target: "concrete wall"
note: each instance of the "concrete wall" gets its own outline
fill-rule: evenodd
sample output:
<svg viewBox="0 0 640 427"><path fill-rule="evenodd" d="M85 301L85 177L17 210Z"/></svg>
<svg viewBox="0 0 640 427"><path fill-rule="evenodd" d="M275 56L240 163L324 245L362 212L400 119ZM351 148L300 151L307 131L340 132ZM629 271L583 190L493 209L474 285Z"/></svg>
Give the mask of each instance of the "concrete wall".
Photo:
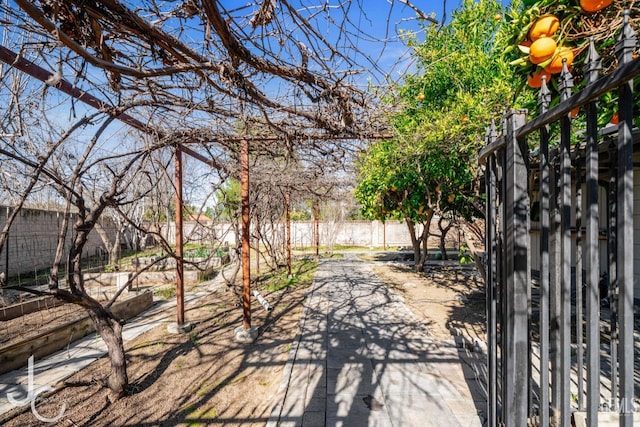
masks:
<svg viewBox="0 0 640 427"><path fill-rule="evenodd" d="M382 247L386 238L386 246L411 246L411 240L405 223L394 221L387 222L386 225L379 221L349 221L345 222L320 222L319 226L320 240L320 245L324 246L331 245L349 245ZM235 233L229 223L219 223L211 227L208 233L201 230L203 226L194 222L184 222L184 234L189 242L200 242L205 243L214 236L220 241L233 245L236 241ZM299 247L308 247L313 246L313 229L314 223L310 221L291 222L291 232L292 246ZM168 241L173 244L175 240L175 230L173 222L169 229ZM283 223L278 228L278 233L283 233ZM198 236L206 236L199 241Z"/></svg>
<svg viewBox="0 0 640 427"><path fill-rule="evenodd" d="M51 267L54 259L57 245L57 236L63 221L63 213L59 212L34 209L22 209L10 229L8 242L0 253L0 272L7 272L9 277ZM92 231L84 250L84 256L93 256L104 252L104 246L97 233ZM68 251L73 235L73 225L76 215L72 215L69 224L66 241L65 255ZM4 228L7 219L10 214L9 208L5 206L0 206L0 229ZM109 222L105 219L106 229L112 234L116 232L115 227L108 226Z"/></svg>
<svg viewBox="0 0 640 427"><path fill-rule="evenodd" d="M325 247L335 245L374 247L383 247L386 241L387 247L411 246L411 239L406 224L398 221L389 221L385 224L379 221L362 221L324 222L319 223L320 245ZM206 226L193 222L184 222L184 229L185 240L194 243L207 243L212 241L211 238L233 246L236 242L235 232L229 223L218 223L212 226ZM301 248L313 246L313 229L314 225L313 221L297 221L291 223L291 243L293 247ZM172 222L169 227L169 235L166 234L166 227L161 231L171 244L175 244L175 227ZM448 235L448 247L458 244L458 235L456 229L452 229ZM432 234L438 234L437 219L433 219L431 226ZM284 224L279 224L277 230L281 242ZM439 240L435 237L430 237L430 246L437 246ZM202 236L200 241L197 236ZM418 226L418 230L422 229Z"/></svg>

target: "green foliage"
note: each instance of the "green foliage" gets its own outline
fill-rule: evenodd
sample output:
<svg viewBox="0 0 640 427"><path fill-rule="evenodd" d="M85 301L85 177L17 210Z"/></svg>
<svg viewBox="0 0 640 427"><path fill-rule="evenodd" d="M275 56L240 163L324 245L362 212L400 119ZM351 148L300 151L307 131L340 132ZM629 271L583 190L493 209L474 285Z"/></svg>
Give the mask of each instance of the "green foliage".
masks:
<svg viewBox="0 0 640 427"><path fill-rule="evenodd" d="M413 36L407 36L407 44L414 49L417 62L417 71L405 77L399 89L400 109L392 118L396 132L395 140L374 142L358 162L358 182L354 197L362 204L363 215L371 219L409 219L414 222L423 223L435 213L453 212L464 217L478 215L473 202L478 198L475 154L484 144L485 128L492 118L502 113L507 106L513 92L514 82L509 66L503 59L502 50L496 46L502 21L502 6L494 0L464 0L462 6L454 12L450 24L442 27L425 25L425 40L420 42Z"/></svg>
<svg viewBox="0 0 640 427"><path fill-rule="evenodd" d="M173 298L176 294L176 290L175 287L163 287L154 290L153 293L156 296L162 298L166 300Z"/></svg>
<svg viewBox="0 0 640 427"><path fill-rule="evenodd" d="M447 143L457 150L473 152L484 143L485 128L490 119L508 107L513 85L512 71L502 56L502 49L496 45L502 21L502 6L494 0L484 0L477 2L465 0L461 8L454 12L451 23L443 28L432 26L426 27L426 38L424 42L414 47L418 61L418 72L406 78L400 94L406 106L396 117L396 126L401 134L420 135L423 143L429 145Z"/></svg>
<svg viewBox="0 0 640 427"><path fill-rule="evenodd" d="M229 178L225 183L215 194L215 198L218 204L215 210L219 218L223 220L231 220L237 216L241 205L241 183L233 178Z"/></svg>
<svg viewBox="0 0 640 427"><path fill-rule="evenodd" d="M228 252L228 248L226 249L221 248L217 248L215 252L215 256L217 257L221 257L227 255L229 251Z"/></svg>
<svg viewBox="0 0 640 427"><path fill-rule="evenodd" d="M458 255L458 259L461 264L465 264L474 262L473 257L472 255L468 253L468 249L465 245L461 245Z"/></svg>
<svg viewBox="0 0 640 427"><path fill-rule="evenodd" d="M471 188L473 179L471 165L466 157L455 151L451 152L442 146L434 146L427 153L411 152L411 147L403 146L399 141L381 141L372 145L367 153L360 160L358 182L355 192L356 199L361 203L363 213L367 218L380 220L409 218L415 223L424 223L436 211L455 211L469 217L471 212L466 207L472 194L465 194L465 189Z"/></svg>
<svg viewBox="0 0 640 427"><path fill-rule="evenodd" d="M286 268L283 268L264 276L263 286L267 291L272 292L299 285L309 285L313 280L317 266L317 261L309 259L303 259L293 263L292 268L292 276L288 278Z"/></svg>
<svg viewBox="0 0 640 427"><path fill-rule="evenodd" d="M290 212L290 217L291 221L306 221L311 219L311 213L305 210L293 210L291 211Z"/></svg>
<svg viewBox="0 0 640 427"><path fill-rule="evenodd" d="M185 251L185 257L190 258L207 258L211 255L210 248L207 246L198 246L194 248L191 248Z"/></svg>

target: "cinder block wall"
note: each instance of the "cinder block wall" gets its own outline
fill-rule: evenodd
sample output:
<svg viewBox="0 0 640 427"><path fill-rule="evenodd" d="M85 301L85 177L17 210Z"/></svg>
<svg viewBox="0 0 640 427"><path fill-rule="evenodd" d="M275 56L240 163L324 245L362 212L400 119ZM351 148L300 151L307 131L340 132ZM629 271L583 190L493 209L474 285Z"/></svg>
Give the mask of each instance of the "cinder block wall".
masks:
<svg viewBox="0 0 640 427"><path fill-rule="evenodd" d="M63 222L63 213L59 212L34 209L22 209L9 231L8 243L0 252L0 272L8 272L9 277L51 267L53 262L57 245L58 234ZM97 233L92 231L84 251L84 256L91 256L100 254L104 250L104 246ZM73 236L73 226L76 216L72 214L68 227L65 245L65 257L68 252ZM11 209L5 206L0 206L0 229L3 229ZM116 228L105 218L106 229L111 233L116 233Z"/></svg>

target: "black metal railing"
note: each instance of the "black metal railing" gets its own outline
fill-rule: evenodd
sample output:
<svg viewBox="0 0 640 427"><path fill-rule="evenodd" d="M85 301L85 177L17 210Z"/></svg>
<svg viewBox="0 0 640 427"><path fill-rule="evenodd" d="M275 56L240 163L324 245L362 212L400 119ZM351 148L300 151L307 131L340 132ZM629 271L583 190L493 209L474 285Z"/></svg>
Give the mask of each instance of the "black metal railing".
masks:
<svg viewBox="0 0 640 427"><path fill-rule="evenodd" d="M539 95L540 115L528 122L524 110L510 111L504 116L500 134L493 123L487 132L486 145L479 155L480 163L485 165L486 205L488 386L487 420L489 426L555 425L568 427L583 416L587 426L597 426L601 412L608 411L625 427L634 426L634 379L639 375L634 370L634 186L633 79L640 76L640 58L633 59L636 40L627 15L615 51L620 66L610 74L599 78L600 60L592 39L584 69L585 88L572 95L573 79L565 64L559 78L560 103L550 109L550 93L544 80ZM597 122L597 103L601 96L617 91L619 123L606 129L599 128ZM571 110L581 107L586 117L586 128L577 133L572 127ZM559 123L559 144L552 147L549 125ZM540 144L538 153L529 152L529 144Z"/></svg>

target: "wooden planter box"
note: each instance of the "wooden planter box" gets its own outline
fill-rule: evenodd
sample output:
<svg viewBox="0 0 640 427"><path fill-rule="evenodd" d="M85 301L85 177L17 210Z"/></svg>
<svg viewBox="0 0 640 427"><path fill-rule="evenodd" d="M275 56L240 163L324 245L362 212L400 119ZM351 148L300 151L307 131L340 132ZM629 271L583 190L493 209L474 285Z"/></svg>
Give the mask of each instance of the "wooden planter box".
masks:
<svg viewBox="0 0 640 427"><path fill-rule="evenodd" d="M36 360L65 348L72 342L81 338L95 331L94 324L87 315L82 318L49 330L28 339L0 348L0 374L16 369L26 365L30 356L33 355ZM153 302L152 292L144 292L131 298L116 303L110 308L114 315L120 318L128 319L133 317L152 306Z"/></svg>
<svg viewBox="0 0 640 427"><path fill-rule="evenodd" d="M52 297L42 297L23 302L14 304L0 308L0 321L7 321L24 315L42 310L52 308L64 304L64 302Z"/></svg>

